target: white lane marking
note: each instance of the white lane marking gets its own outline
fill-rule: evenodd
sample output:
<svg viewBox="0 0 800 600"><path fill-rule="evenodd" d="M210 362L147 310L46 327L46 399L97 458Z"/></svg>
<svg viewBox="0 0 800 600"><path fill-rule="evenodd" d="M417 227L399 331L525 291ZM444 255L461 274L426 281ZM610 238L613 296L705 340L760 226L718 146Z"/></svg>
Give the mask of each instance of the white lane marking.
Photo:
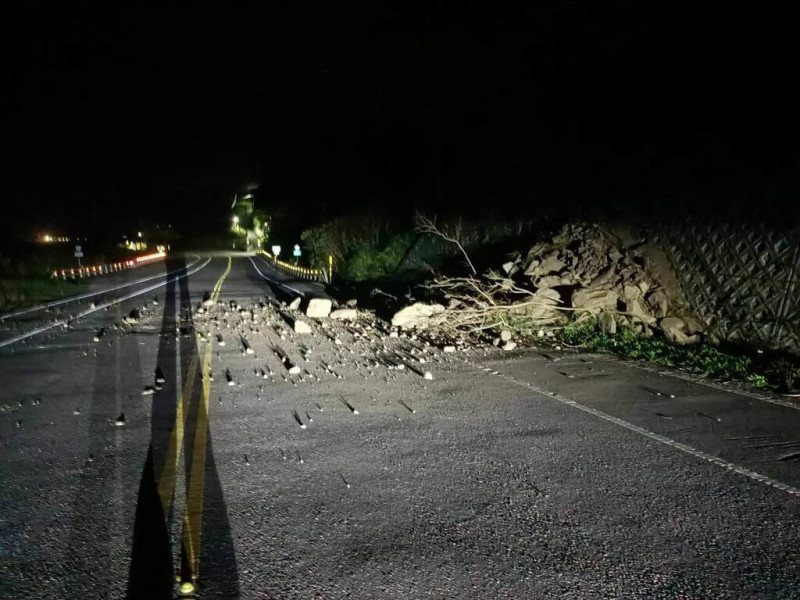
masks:
<svg viewBox="0 0 800 600"><path fill-rule="evenodd" d="M283 283L273 279L263 274L254 261L252 257L248 257L253 266L261 277L273 284L286 288L296 293L305 299L305 295L303 292Z"/></svg>
<svg viewBox="0 0 800 600"><path fill-rule="evenodd" d="M199 271L209 264L212 258L207 258L205 262L192 271L188 271L183 274L142 289L108 302L101 304L77 314L75 318L76 320L83 317L98 311L166 285L172 281L176 281L193 274ZM4 347L34 336L67 323L69 319L64 319L36 329L7 340L0 341L0 348Z"/></svg>
<svg viewBox="0 0 800 600"><path fill-rule="evenodd" d="M800 489L789 485L702 451L683 443L671 439L633 424L604 412L561 396L553 392L548 392L520 379L498 372L496 375L516 385L527 388L546 398L551 398L563 404L573 407L634 432L698 458L702 459L763 484L773 487L795 496L800 496ZM485 370L465 358L466 363L476 369L481 371Z"/></svg>
<svg viewBox="0 0 800 600"><path fill-rule="evenodd" d="M165 276L165 273L152 276L95 292L91 292L55 301L6 314L0 316L0 321L9 319L56 306L108 293L120 289L147 282L148 281ZM187 269L191 268L201 260L200 256L195 255L197 259L185 267ZM169 276L180 271L182 269L180 269L167 273L166 276Z"/></svg>

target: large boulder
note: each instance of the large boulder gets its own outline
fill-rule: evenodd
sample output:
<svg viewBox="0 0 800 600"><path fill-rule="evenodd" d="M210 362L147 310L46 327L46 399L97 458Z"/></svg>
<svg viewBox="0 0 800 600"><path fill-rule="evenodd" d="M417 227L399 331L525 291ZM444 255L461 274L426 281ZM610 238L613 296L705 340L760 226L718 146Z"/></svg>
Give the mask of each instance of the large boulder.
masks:
<svg viewBox="0 0 800 600"><path fill-rule="evenodd" d="M617 330L617 325L616 320L613 314L609 312L604 312L599 315L598 319L598 323L601 330L607 333L612 334L616 334Z"/></svg>
<svg viewBox="0 0 800 600"><path fill-rule="evenodd" d="M514 316L517 314L527 317L540 320L550 319L555 321L560 317L556 307L561 303L561 296L558 291L550 288L541 288L535 292L531 298L518 302L519 309L512 308L510 315Z"/></svg>
<svg viewBox="0 0 800 600"><path fill-rule="evenodd" d="M444 312L445 307L438 304L415 303L398 311L392 318L391 324L395 327L404 328L408 329L418 327L426 327L429 323L431 317Z"/></svg>
<svg viewBox="0 0 800 600"><path fill-rule="evenodd" d="M566 285L561 277L554 275L548 275L539 278L535 282L535 286L538 288L550 288L559 286Z"/></svg>
<svg viewBox="0 0 800 600"><path fill-rule="evenodd" d="M330 314L332 307L332 302L330 299L322 298L311 298L309 301L305 311L306 316L313 318L322 318L326 317Z"/></svg>
<svg viewBox="0 0 800 600"><path fill-rule="evenodd" d="M635 320L649 325L655 323L656 319L650 312L649 308L644 299L643 295L642 288L636 285L623 285L622 298L625 305L625 312Z"/></svg>
<svg viewBox="0 0 800 600"><path fill-rule="evenodd" d="M558 273L566 267L566 263L562 260L554 253L540 261L538 260L533 260L524 274L535 277Z"/></svg>
<svg viewBox="0 0 800 600"><path fill-rule="evenodd" d="M650 325L655 323L657 319L650 313L644 300L641 296L625 301L626 312L640 322Z"/></svg>
<svg viewBox="0 0 800 600"><path fill-rule="evenodd" d="M599 272L597 276L592 279L588 287L596 288L600 288L609 285L615 275L615 271L613 265L604 268Z"/></svg>
<svg viewBox="0 0 800 600"><path fill-rule="evenodd" d="M700 341L699 335L687 335L688 328L686 321L678 317L667 317L659 320L659 326L667 339L679 344L692 344Z"/></svg>
<svg viewBox="0 0 800 600"><path fill-rule="evenodd" d="M669 304L667 295L663 289L656 289L647 296L647 302L653 314L658 318L663 318L667 316L669 308Z"/></svg>
<svg viewBox="0 0 800 600"><path fill-rule="evenodd" d="M582 288L575 291L572 296L571 303L573 308L585 310L589 312L598 312L602 310L615 310L619 297L616 291L612 290L599 290Z"/></svg>

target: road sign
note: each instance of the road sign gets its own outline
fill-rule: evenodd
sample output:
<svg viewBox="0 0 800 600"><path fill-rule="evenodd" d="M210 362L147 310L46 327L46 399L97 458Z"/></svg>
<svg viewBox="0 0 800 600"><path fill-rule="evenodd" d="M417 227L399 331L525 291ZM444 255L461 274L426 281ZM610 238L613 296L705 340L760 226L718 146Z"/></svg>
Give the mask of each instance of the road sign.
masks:
<svg viewBox="0 0 800 600"><path fill-rule="evenodd" d="M301 255L301 252L299 244L296 244L294 245L293 256L298 257L302 256Z"/></svg>
<svg viewBox="0 0 800 600"><path fill-rule="evenodd" d="M83 251L82 253L82 248L80 245L76 245L75 248L74 256L78 258L80 258L84 256Z"/></svg>
<svg viewBox="0 0 800 600"><path fill-rule="evenodd" d="M281 248L281 246L279 245L274 245L271 247L273 255L277 256L276 257L280 254Z"/></svg>

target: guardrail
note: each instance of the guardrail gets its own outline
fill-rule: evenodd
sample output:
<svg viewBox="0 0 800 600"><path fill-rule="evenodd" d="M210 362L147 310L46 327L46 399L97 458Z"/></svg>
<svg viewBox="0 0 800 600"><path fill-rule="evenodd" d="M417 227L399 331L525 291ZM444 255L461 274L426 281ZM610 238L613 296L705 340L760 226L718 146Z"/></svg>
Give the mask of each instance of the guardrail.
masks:
<svg viewBox="0 0 800 600"><path fill-rule="evenodd" d="M76 268L54 269L51 276L54 279L60 278L64 280L69 279L78 279L111 273L138 267L166 257L166 252L158 252L140 256L122 261L99 265L84 266Z"/></svg>
<svg viewBox="0 0 800 600"><path fill-rule="evenodd" d="M257 253L264 255L275 263L275 265L290 272L294 275L301 278L313 281L318 281L329 282L330 272L323 269L314 269L281 261L277 257L261 248Z"/></svg>

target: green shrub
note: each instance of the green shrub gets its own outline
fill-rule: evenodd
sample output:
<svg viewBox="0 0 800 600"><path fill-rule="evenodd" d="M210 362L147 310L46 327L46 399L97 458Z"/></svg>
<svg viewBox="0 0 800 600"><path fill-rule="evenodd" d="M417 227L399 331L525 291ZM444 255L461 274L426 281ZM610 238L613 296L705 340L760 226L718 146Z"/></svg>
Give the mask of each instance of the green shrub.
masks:
<svg viewBox="0 0 800 600"><path fill-rule="evenodd" d="M646 360L651 363L680 368L695 373L702 374L717 379L727 379L744 381L757 387L767 387L769 383L765 372L748 357L729 355L707 344L683 346L674 343L662 337L645 337L630 328L623 328L618 334L609 334L600 329L596 320L590 319L585 321L570 324L561 331L561 338L564 343L573 346L579 346L591 351L610 352L629 358Z"/></svg>
<svg viewBox="0 0 800 600"><path fill-rule="evenodd" d="M355 282L385 277L391 275L396 269L415 239L413 232L394 229L388 223L373 219L361 220L335 220L305 231L301 236L313 267L326 267L329 255L334 256L334 273L336 277Z"/></svg>
<svg viewBox="0 0 800 600"><path fill-rule="evenodd" d="M82 282L77 281L54 279L43 277L18 278L11 278L3 277L0 281L0 310L7 311L28 306L39 304L80 293L86 288Z"/></svg>

